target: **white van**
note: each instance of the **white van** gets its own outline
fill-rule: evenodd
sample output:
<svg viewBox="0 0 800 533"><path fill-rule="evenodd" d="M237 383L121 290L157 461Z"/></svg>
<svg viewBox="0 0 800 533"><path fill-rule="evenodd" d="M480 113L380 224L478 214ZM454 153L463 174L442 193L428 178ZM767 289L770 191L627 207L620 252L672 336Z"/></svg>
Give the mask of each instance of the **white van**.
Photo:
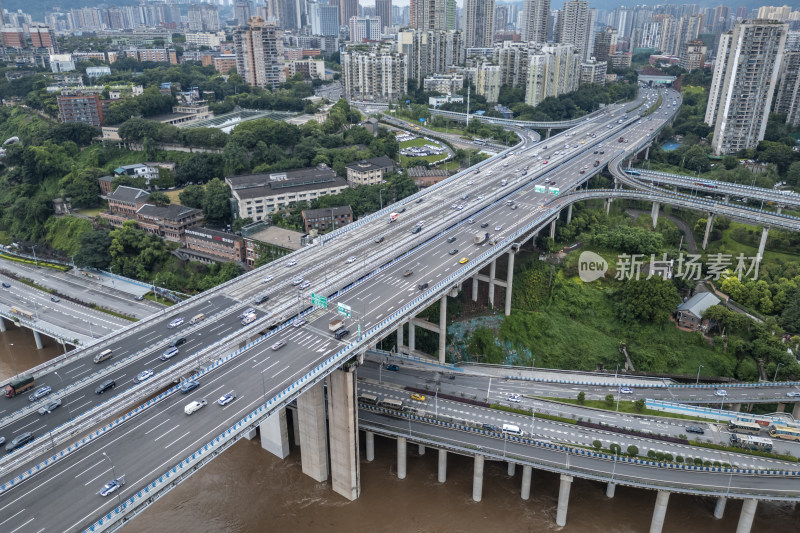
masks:
<svg viewBox="0 0 800 533"><path fill-rule="evenodd" d="M257 316L255 312L252 312L245 316L241 322L242 325L246 325L256 320Z"/></svg>
<svg viewBox="0 0 800 533"><path fill-rule="evenodd" d="M202 321L206 318L204 314L202 313L196 315L191 319L190 323L192 324L196 324Z"/></svg>
<svg viewBox="0 0 800 533"><path fill-rule="evenodd" d="M518 426L510 424L503 424L502 428L502 432L505 434L515 435L520 437L524 436L524 433Z"/></svg>
<svg viewBox="0 0 800 533"><path fill-rule="evenodd" d="M113 355L113 353L111 349L107 349L94 356L93 361L95 363L99 363L106 360L110 359Z"/></svg>

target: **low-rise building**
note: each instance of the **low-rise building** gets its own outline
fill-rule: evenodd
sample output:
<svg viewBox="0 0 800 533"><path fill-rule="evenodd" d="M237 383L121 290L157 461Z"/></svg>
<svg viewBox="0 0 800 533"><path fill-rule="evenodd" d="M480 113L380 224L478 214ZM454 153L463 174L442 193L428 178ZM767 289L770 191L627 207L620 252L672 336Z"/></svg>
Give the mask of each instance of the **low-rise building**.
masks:
<svg viewBox="0 0 800 533"><path fill-rule="evenodd" d="M139 227L143 230L174 242L183 243L186 229L196 224L204 217L201 210L180 205L174 204L166 206L157 206L149 204L145 204L137 210L135 218Z"/></svg>
<svg viewBox="0 0 800 533"><path fill-rule="evenodd" d="M241 236L231 233L195 226L185 230L185 249L181 251L191 259L206 262L218 261L231 262L244 262L245 252L244 240Z"/></svg>
<svg viewBox="0 0 800 533"><path fill-rule="evenodd" d="M464 87L464 76L460 74L433 74L426 77L423 81L423 87L426 92L438 92L445 95L454 94Z"/></svg>
<svg viewBox="0 0 800 533"><path fill-rule="evenodd" d="M438 168L430 168L419 166L415 166L407 169L408 176L413 180L416 186L420 188L432 186L440 182L449 177L449 173L447 170Z"/></svg>
<svg viewBox="0 0 800 533"><path fill-rule="evenodd" d="M136 178L143 178L146 180L146 184L149 185L150 181L159 177L159 168L141 163L139 164L124 165L115 169L114 172L118 175L123 175Z"/></svg>
<svg viewBox="0 0 800 533"><path fill-rule="evenodd" d="M353 222L353 209L349 206L303 210L302 214L304 229L307 234L313 230L320 232L324 232L345 226Z"/></svg>
<svg viewBox="0 0 800 533"><path fill-rule="evenodd" d="M101 193L101 196L106 196L112 193L112 185L114 177L109 175L98 178L98 181Z"/></svg>
<svg viewBox="0 0 800 533"><path fill-rule="evenodd" d="M301 201L311 201L322 196L341 193L347 186L347 181L340 177L327 165L321 164L316 167L280 172L233 176L224 179L231 189L236 205L236 211L241 218L250 218L256 222L265 220L272 213Z"/></svg>
<svg viewBox="0 0 800 533"><path fill-rule="evenodd" d="M374 185L382 182L386 174L394 170L394 164L391 159L385 156L351 163L346 165L347 173L347 183L352 187L363 185Z"/></svg>
<svg viewBox="0 0 800 533"><path fill-rule="evenodd" d="M298 232L275 226L269 226L245 237L245 263L252 268L261 255L266 255L272 259L276 259L301 248L303 245L304 234Z"/></svg>
<svg viewBox="0 0 800 533"><path fill-rule="evenodd" d="M719 304L720 300L717 296L709 292L697 293L677 307L676 316L679 325L687 328L699 330L706 330L709 324L703 321L703 314L709 307Z"/></svg>
<svg viewBox="0 0 800 533"><path fill-rule="evenodd" d="M109 66L97 66L93 67L86 67L86 73L89 78L94 78L102 76L111 74L111 70Z"/></svg>
<svg viewBox="0 0 800 533"><path fill-rule="evenodd" d="M108 207L109 209L107 213L100 213L101 217L107 219L112 226L119 226L126 220L134 219L139 208L146 204L149 196L149 193L141 189L124 186L118 186L112 193L107 195Z"/></svg>
<svg viewBox="0 0 800 533"><path fill-rule="evenodd" d="M57 99L60 121L66 123L82 123L97 127L100 127L103 121L103 106L100 97L96 94L82 94L79 92L74 95L58 95Z"/></svg>
<svg viewBox="0 0 800 533"><path fill-rule="evenodd" d="M581 74L580 85L587 84L605 85L607 70L607 62L603 61L598 61L593 58L588 61L581 62Z"/></svg>

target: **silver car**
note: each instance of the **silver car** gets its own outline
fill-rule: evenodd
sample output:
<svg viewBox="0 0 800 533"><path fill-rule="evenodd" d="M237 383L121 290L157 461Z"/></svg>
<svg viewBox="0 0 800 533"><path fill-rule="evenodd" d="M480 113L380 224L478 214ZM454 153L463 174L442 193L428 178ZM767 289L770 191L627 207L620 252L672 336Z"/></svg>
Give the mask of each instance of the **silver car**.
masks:
<svg viewBox="0 0 800 533"><path fill-rule="evenodd" d="M41 407L38 411L40 415L48 414L57 408L61 405L61 399L55 399L50 401L45 405Z"/></svg>

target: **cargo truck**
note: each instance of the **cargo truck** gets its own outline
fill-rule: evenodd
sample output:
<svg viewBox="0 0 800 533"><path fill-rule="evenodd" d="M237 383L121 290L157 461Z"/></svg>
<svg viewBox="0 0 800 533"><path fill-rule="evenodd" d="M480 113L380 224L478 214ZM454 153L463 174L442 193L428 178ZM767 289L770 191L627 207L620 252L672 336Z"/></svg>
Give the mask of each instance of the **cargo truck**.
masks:
<svg viewBox="0 0 800 533"><path fill-rule="evenodd" d="M35 383L34 377L30 376L28 377L24 377L10 383L6 386L4 392L6 397L11 398L18 394L19 394L34 387Z"/></svg>
<svg viewBox="0 0 800 533"><path fill-rule="evenodd" d="M334 332L338 330L344 326L344 322L343 319L339 318L335 318L329 322L329 331Z"/></svg>
<svg viewBox="0 0 800 533"><path fill-rule="evenodd" d="M389 221L390 223L395 221L398 219L399 215L399 213L395 212L389 214Z"/></svg>
<svg viewBox="0 0 800 533"><path fill-rule="evenodd" d="M474 236L473 241L474 244L479 245L486 241L489 237L489 236L488 232L482 232L484 233L479 233Z"/></svg>

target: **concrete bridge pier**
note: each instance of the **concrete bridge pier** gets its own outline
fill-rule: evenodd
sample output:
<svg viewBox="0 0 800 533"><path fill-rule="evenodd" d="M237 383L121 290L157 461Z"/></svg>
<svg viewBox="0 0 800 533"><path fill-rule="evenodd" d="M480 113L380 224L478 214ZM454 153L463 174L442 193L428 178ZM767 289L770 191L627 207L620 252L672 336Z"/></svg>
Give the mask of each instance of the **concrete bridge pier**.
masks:
<svg viewBox="0 0 800 533"><path fill-rule="evenodd" d="M531 482L532 472L532 466L527 465L523 465L523 470L521 492L521 498L524 500L528 500L530 497Z"/></svg>
<svg viewBox="0 0 800 533"><path fill-rule="evenodd" d="M402 352L403 344L403 331L404 325L401 323L398 327L396 331L397 341L397 349L398 353Z"/></svg>
<svg viewBox="0 0 800 533"><path fill-rule="evenodd" d="M0 317L0 332L5 332L7 331L7 327L4 318Z"/></svg>
<svg viewBox="0 0 800 533"><path fill-rule="evenodd" d="M739 521L737 526L736 533L750 533L757 505L757 499L746 499L743 503Z"/></svg>
<svg viewBox="0 0 800 533"><path fill-rule="evenodd" d="M328 431L326 417L324 390L324 384L320 382L308 390L297 398L297 416L295 420L300 422L294 425L299 426L299 442L301 450L301 463L303 473L317 481L322 482L328 480ZM373 455L374 459L374 434L367 432L367 453L369 461L370 440L372 440Z"/></svg>
<svg viewBox="0 0 800 533"><path fill-rule="evenodd" d="M550 224L550 238L554 239L555 237L556 223L556 219L554 219Z"/></svg>
<svg viewBox="0 0 800 533"><path fill-rule="evenodd" d="M516 464L512 462L508 462L507 469L507 474L512 477L515 475L516 465Z"/></svg>
<svg viewBox="0 0 800 533"><path fill-rule="evenodd" d="M661 533L666 513L669 497L671 493L669 491L659 490L657 493L657 497L652 519L651 522L650 533Z"/></svg>
<svg viewBox="0 0 800 533"><path fill-rule="evenodd" d="M763 257L766 243L769 230L769 226L764 226L761 237L759 245L758 254L759 261Z"/></svg>
<svg viewBox="0 0 800 533"><path fill-rule="evenodd" d="M266 450L279 458L284 459L289 455L290 450L288 436L288 429L286 417L286 409L284 408L270 416L265 421L261 423L259 429L262 448Z"/></svg>
<svg viewBox="0 0 800 533"><path fill-rule="evenodd" d="M652 208L651 210L651 214L653 229L655 229L657 225L659 213L660 206L659 202L653 202Z"/></svg>
<svg viewBox="0 0 800 533"><path fill-rule="evenodd" d="M560 478L560 482L558 502L557 508L556 523L560 528L566 525L567 514L569 501L569 496L573 477L568 475L562 474Z"/></svg>
<svg viewBox="0 0 800 533"><path fill-rule="evenodd" d="M606 214L609 215L610 213L610 208L612 199L611 198L607 198L606 201Z"/></svg>
<svg viewBox="0 0 800 533"><path fill-rule="evenodd" d="M649 145L646 147L644 159L647 160L649 159L649 153L650 145Z"/></svg>
<svg viewBox="0 0 800 533"><path fill-rule="evenodd" d="M784 403L779 403L778 402L776 411L779 412L783 413L785 410L786 404Z"/></svg>
<svg viewBox="0 0 800 533"><path fill-rule="evenodd" d="M415 350L415 324L413 318L408 321L409 326L408 343L409 353L412 354Z"/></svg>
<svg viewBox="0 0 800 533"><path fill-rule="evenodd" d="M40 333L34 330L30 330L34 333L33 334L37 349L42 349L43 345Z"/></svg>
<svg viewBox="0 0 800 533"><path fill-rule="evenodd" d="M549 138L551 134L551 130L549 127L546 132L546 136L545 139L549 139Z"/></svg>
<svg viewBox="0 0 800 533"><path fill-rule="evenodd" d="M473 500L476 502L480 502L482 498L483 471L484 469L484 456L480 454L475 454L474 459L473 488Z"/></svg>
<svg viewBox="0 0 800 533"><path fill-rule="evenodd" d="M724 511L726 506L727 498L725 497L718 497L716 502L714 511L713 515L715 519L723 519Z"/></svg>
<svg viewBox="0 0 800 533"><path fill-rule="evenodd" d="M513 282L514 263L515 255L515 251L513 248L509 250L508 255L506 287L505 300L505 316L509 316L511 311L512 288Z"/></svg>
<svg viewBox="0 0 800 533"><path fill-rule="evenodd" d="M742 404L740 403L734 403L736 404L732 404L729 406L729 410L733 411L737 411L737 412L741 411Z"/></svg>
<svg viewBox="0 0 800 533"><path fill-rule="evenodd" d="M371 463L374 459L374 440L375 436L373 432L366 431L366 460Z"/></svg>
<svg viewBox="0 0 800 533"><path fill-rule="evenodd" d="M329 375L327 393L328 397L330 462L331 481L333 490L347 499L352 501L358 498L360 494L360 475L358 425L357 410L355 401L356 395L356 366L345 366Z"/></svg>
<svg viewBox="0 0 800 533"><path fill-rule="evenodd" d="M477 302L478 294L478 282L477 273L472 279L472 300L473 302Z"/></svg>
<svg viewBox="0 0 800 533"><path fill-rule="evenodd" d="M795 420L796 420L800 419L800 403L795 403L792 411L792 415Z"/></svg>
<svg viewBox="0 0 800 533"><path fill-rule="evenodd" d="M446 355L446 320L447 300L447 296L446 294L441 297L440 302L439 332L439 363L441 364L445 363Z"/></svg>
<svg viewBox="0 0 800 533"><path fill-rule="evenodd" d="M447 451L441 448L438 452L438 474L437 478L439 483L446 483L447 467Z"/></svg>
<svg viewBox="0 0 800 533"><path fill-rule="evenodd" d="M488 291L489 307L494 309L494 291L495 287L494 282L496 274L496 260L492 260L490 264L489 283L489 293Z"/></svg>
<svg viewBox="0 0 800 533"><path fill-rule="evenodd" d="M713 224L714 214L710 212L708 214L706 228L702 245L702 249L705 250L707 246L709 237Z"/></svg>
<svg viewBox="0 0 800 533"><path fill-rule="evenodd" d="M607 484L606 491L606 496L610 499L614 498L616 485L615 483L610 482Z"/></svg>
<svg viewBox="0 0 800 533"><path fill-rule="evenodd" d="M573 207L573 204L568 205L566 222L567 225L571 223Z"/></svg>
<svg viewBox="0 0 800 533"><path fill-rule="evenodd" d="M399 479L405 479L407 472L407 453L406 451L407 441L405 437L397 437L397 475Z"/></svg>
<svg viewBox="0 0 800 533"><path fill-rule="evenodd" d="M425 447L423 444L419 444L418 447L418 455L422 456L425 455Z"/></svg>

